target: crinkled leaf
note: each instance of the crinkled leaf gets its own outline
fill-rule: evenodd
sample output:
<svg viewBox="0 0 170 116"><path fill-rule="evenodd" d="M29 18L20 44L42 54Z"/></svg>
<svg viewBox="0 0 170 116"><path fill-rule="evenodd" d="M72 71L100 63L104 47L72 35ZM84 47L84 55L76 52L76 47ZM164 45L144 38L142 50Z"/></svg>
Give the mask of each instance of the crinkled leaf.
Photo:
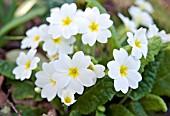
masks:
<svg viewBox="0 0 170 116"><path fill-rule="evenodd" d="M149 94L147 95L140 100L140 101L142 104L142 105L146 111L161 111L166 112L167 111L167 107L166 104L162 98L156 95L152 94Z"/></svg>
<svg viewBox="0 0 170 116"><path fill-rule="evenodd" d="M5 75L3 76L7 77L11 79L15 79L15 78L12 72L13 70L16 66L16 64L12 62L1 60L0 61L0 74Z"/></svg>
<svg viewBox="0 0 170 116"><path fill-rule="evenodd" d="M109 106L109 110L107 112L107 116L134 116L132 112L130 112L127 108L122 105L117 104L113 104Z"/></svg>
<svg viewBox="0 0 170 116"><path fill-rule="evenodd" d="M81 114L88 114L96 110L97 108L97 106L105 104L106 102L112 99L115 94L115 91L113 90L114 86L113 84L113 80L108 77L103 77L105 78L100 81L95 85L87 90L83 95L79 97L75 104L74 104L72 109L75 110L76 110Z"/></svg>
<svg viewBox="0 0 170 116"><path fill-rule="evenodd" d="M28 81L26 81L18 82L20 81L16 82L18 81L12 82L14 81L10 82L12 85L12 97L15 99L19 100L31 98L34 98L35 94L34 88L34 84Z"/></svg>
<svg viewBox="0 0 170 116"><path fill-rule="evenodd" d="M161 48L162 44L161 38L159 37L152 37L154 38L149 38L148 47L148 52L146 60L144 57L142 57L141 62L141 66L139 72L143 73L142 72L144 71L144 67L150 62L152 62L156 59L154 58L157 54L158 55L159 52Z"/></svg>
<svg viewBox="0 0 170 116"><path fill-rule="evenodd" d="M153 85L157 76L156 75L159 64L159 62L150 62L152 63L148 63L150 64L146 66L145 70L146 71L142 73L142 80L139 84L139 87L137 89L133 90L129 96L130 98L134 100L138 100L143 97L147 94L151 92Z"/></svg>
<svg viewBox="0 0 170 116"><path fill-rule="evenodd" d="M136 116L147 116L147 115L143 107L140 102L137 101L133 102L135 101L131 101L126 104L126 105L129 110Z"/></svg>
<svg viewBox="0 0 170 116"><path fill-rule="evenodd" d="M169 87L170 83L170 43L167 47L163 48L160 54L160 59L159 57L160 64L158 68L157 77L157 78L154 84L152 92L157 95L162 96L166 96L170 97L170 85Z"/></svg>
<svg viewBox="0 0 170 116"><path fill-rule="evenodd" d="M70 112L69 116L81 116L81 114L77 111L74 110Z"/></svg>

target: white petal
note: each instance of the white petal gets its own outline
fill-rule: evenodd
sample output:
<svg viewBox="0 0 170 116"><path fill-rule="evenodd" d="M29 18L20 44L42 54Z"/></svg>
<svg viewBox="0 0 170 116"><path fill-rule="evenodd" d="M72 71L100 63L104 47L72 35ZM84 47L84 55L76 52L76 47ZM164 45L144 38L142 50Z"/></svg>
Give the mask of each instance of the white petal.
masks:
<svg viewBox="0 0 170 116"><path fill-rule="evenodd" d="M115 61L119 62L120 66L122 63L123 65L128 56L128 54L126 50L122 48L121 47L119 51L116 49L113 50L113 54Z"/></svg>
<svg viewBox="0 0 170 116"><path fill-rule="evenodd" d="M69 77L66 72L66 75L65 73L61 73L57 72L52 75L52 79L56 81L56 83L59 88L63 88L67 86L68 86L69 82L70 83L72 79L72 77Z"/></svg>
<svg viewBox="0 0 170 116"><path fill-rule="evenodd" d="M25 70L22 72L21 78L21 82L22 81L26 79L29 79L31 76L32 71L28 70L29 71Z"/></svg>
<svg viewBox="0 0 170 116"><path fill-rule="evenodd" d="M144 56L145 60L146 59L148 50L148 46L146 45L141 45L142 47L141 46L141 51Z"/></svg>
<svg viewBox="0 0 170 116"><path fill-rule="evenodd" d="M132 56L133 56L137 59L141 59L142 55L141 50L136 47L133 47L132 50Z"/></svg>
<svg viewBox="0 0 170 116"><path fill-rule="evenodd" d="M31 62L30 69L32 69L33 71L33 69L37 68L37 64L40 60L40 58L38 57L34 57L32 61Z"/></svg>
<svg viewBox="0 0 170 116"><path fill-rule="evenodd" d="M137 89L138 87L138 82L132 78L128 77L127 78L129 86L130 87L134 89ZM125 76L125 78L126 78L126 77Z"/></svg>
<svg viewBox="0 0 170 116"><path fill-rule="evenodd" d="M43 63L42 66L43 71L44 71L50 75L52 76L53 73L56 72L54 68L54 66L53 62L49 62L51 63Z"/></svg>
<svg viewBox="0 0 170 116"><path fill-rule="evenodd" d="M87 19L83 17L84 18L80 17L82 18L75 19L77 20L75 21L78 26L79 32L80 33L84 33L88 32L89 28L88 27L90 24L91 23L87 20L89 19Z"/></svg>
<svg viewBox="0 0 170 116"><path fill-rule="evenodd" d="M76 35L78 32L78 27L74 25L71 26L63 27L62 34L63 37L67 39L69 39L72 35Z"/></svg>
<svg viewBox="0 0 170 116"><path fill-rule="evenodd" d="M107 67L109 68L109 72L108 73L109 77L113 79L116 79L120 77L120 73L119 68L120 70L120 64L118 62L114 61L110 61L109 63L108 61Z"/></svg>
<svg viewBox="0 0 170 116"><path fill-rule="evenodd" d="M19 56L16 61L17 65L25 65L25 64L28 60L26 54L24 52L20 52Z"/></svg>
<svg viewBox="0 0 170 116"><path fill-rule="evenodd" d="M83 93L84 89L83 85L81 85L79 81L76 79L72 79L71 81L66 88L68 90L72 91L73 93L77 93L81 95Z"/></svg>
<svg viewBox="0 0 170 116"><path fill-rule="evenodd" d="M140 64L141 66L140 60L136 59L132 56L129 56L126 61L124 65L128 67L129 71L131 69L138 71L140 67Z"/></svg>
<svg viewBox="0 0 170 116"><path fill-rule="evenodd" d="M113 21L111 20L110 19L110 15L108 14L101 14L98 18L97 20L99 25L99 29L106 29L112 26L113 25Z"/></svg>
<svg viewBox="0 0 170 116"><path fill-rule="evenodd" d="M27 56L29 60L32 60L34 57L37 51L38 50L34 50L32 49L28 51Z"/></svg>
<svg viewBox="0 0 170 116"><path fill-rule="evenodd" d="M76 4L75 3L69 4L66 3L62 5L61 8L61 13L63 17L68 17L66 16L73 17L75 15L77 8Z"/></svg>
<svg viewBox="0 0 170 116"><path fill-rule="evenodd" d="M97 41L99 41L101 43L107 43L107 40L110 36L111 38L111 32L107 29L103 30L99 30L99 31L97 35Z"/></svg>
<svg viewBox="0 0 170 116"><path fill-rule="evenodd" d="M97 77L97 78L101 78L105 76L105 71L104 73L105 67L102 65L98 64L94 66L94 71Z"/></svg>
<svg viewBox="0 0 170 116"><path fill-rule="evenodd" d="M89 56L85 56L83 52L81 51L77 52L73 55L72 61L74 66L80 68L81 69L82 68L86 68L90 65L91 61L91 58Z"/></svg>
<svg viewBox="0 0 170 116"><path fill-rule="evenodd" d="M83 44L90 44L88 45L93 46L95 43L97 38L97 34L92 32L88 32L88 33L82 35L82 40Z"/></svg>
<svg viewBox="0 0 170 116"><path fill-rule="evenodd" d="M136 81L138 82L142 80L142 77L140 73L134 70L128 70L127 72L128 76L126 77L131 78L132 78Z"/></svg>
<svg viewBox="0 0 170 116"><path fill-rule="evenodd" d="M125 76L124 78L120 78L116 80L114 80L114 86L116 91L120 91L121 90L125 95L128 91L128 87L129 88L128 82Z"/></svg>
<svg viewBox="0 0 170 116"><path fill-rule="evenodd" d="M42 71L40 71L35 74L35 75L37 79L35 82L35 85L42 88L49 83L50 83L50 76L49 75L45 75L47 74Z"/></svg>
<svg viewBox="0 0 170 116"><path fill-rule="evenodd" d="M49 28L48 33L53 35L53 38L57 38L61 36L61 32L62 28L60 25L50 25Z"/></svg>
<svg viewBox="0 0 170 116"><path fill-rule="evenodd" d="M55 97L57 94L57 90L56 86L52 86L52 84L47 84L42 90L41 94L42 98L47 98L48 101L50 101L55 98Z"/></svg>
<svg viewBox="0 0 170 116"><path fill-rule="evenodd" d="M94 84L93 79L94 77L95 79L95 75L94 72L88 69L81 69L80 71L79 69L80 76L77 77L77 81L78 79L80 83L85 86L88 87L92 86Z"/></svg>

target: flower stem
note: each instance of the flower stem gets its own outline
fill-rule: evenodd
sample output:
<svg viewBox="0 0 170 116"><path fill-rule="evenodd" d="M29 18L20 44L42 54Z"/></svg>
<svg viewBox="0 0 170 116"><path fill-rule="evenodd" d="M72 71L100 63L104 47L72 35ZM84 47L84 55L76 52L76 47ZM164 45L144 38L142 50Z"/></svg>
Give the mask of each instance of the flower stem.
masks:
<svg viewBox="0 0 170 116"><path fill-rule="evenodd" d="M123 96L125 97L117 104L123 104L127 99L129 95L132 91L132 88L131 88L126 95L127 96Z"/></svg>

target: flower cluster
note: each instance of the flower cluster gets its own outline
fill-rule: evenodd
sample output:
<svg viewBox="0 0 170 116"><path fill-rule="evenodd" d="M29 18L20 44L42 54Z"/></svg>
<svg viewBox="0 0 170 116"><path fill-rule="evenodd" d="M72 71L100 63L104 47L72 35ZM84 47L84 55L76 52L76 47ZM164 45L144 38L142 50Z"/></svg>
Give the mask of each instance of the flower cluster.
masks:
<svg viewBox="0 0 170 116"><path fill-rule="evenodd" d="M22 81L30 78L33 70L37 68L37 65L40 60L38 57L35 57L36 52L36 48L40 46L43 50L46 55L49 59L49 62L44 62L40 68L41 69L35 75L36 79L35 84L37 87L41 88L41 97L45 98L49 101L53 100L56 96L60 97L62 102L68 106L76 102L75 94L82 95L85 87L89 87L94 86L98 78L103 78L105 75L105 67L100 64L94 64L90 56L85 54L84 52L80 50L74 51L77 34L81 35L81 39L83 44L87 44L92 47L96 42L103 43L107 43L109 39L112 35L109 29L113 24L113 20L110 20L110 15L106 13L101 14L97 7L90 8L86 8L85 11L78 9L75 3L69 4L66 3L61 6L61 8L55 8L51 9L50 16L46 19L49 25L43 24L37 27L34 27L26 32L26 37L22 40L21 45L21 49L31 48L26 55L22 51L16 61L18 66L13 70L16 79L20 79ZM127 35L127 42L132 49L130 54L124 49L120 47L120 50L114 49L113 54L114 60L107 62L108 72L108 76L112 79L114 79L114 87L116 91L122 91L125 95L128 91L129 87L133 89L137 89L139 82L143 79L139 71L141 64L140 58L146 59L148 52L148 38L155 36L159 36L162 38L163 42L167 42L170 37L165 31L159 31L152 19L149 13L153 12L152 6L147 2L143 0L136 0L136 6L132 6L129 8L129 12L132 17L132 20L118 12L118 14L125 26L125 31ZM139 25L145 26L145 28L142 27L138 29ZM147 32L146 27L149 28Z"/></svg>

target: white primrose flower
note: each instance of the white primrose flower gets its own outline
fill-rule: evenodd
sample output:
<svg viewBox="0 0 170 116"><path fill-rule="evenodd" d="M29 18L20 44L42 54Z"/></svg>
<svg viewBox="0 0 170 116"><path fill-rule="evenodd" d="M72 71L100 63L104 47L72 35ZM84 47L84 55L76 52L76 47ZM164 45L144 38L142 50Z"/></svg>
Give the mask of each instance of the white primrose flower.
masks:
<svg viewBox="0 0 170 116"><path fill-rule="evenodd" d="M170 35L166 34L165 30L163 30L159 32L159 30L155 24L154 25L150 25L148 30L147 35L148 38L153 38L151 37L157 36L161 38L163 43L170 41L169 36Z"/></svg>
<svg viewBox="0 0 170 116"><path fill-rule="evenodd" d="M141 9L146 11L150 13L153 13L154 10L151 4L148 2L144 0L136 0L135 3L135 4L141 8Z"/></svg>
<svg viewBox="0 0 170 116"><path fill-rule="evenodd" d="M44 51L48 51L46 52L50 55L53 55L57 53L68 54L72 54L73 52L73 43L75 42L76 38L73 36L71 36L69 40L64 38L64 37L61 36L57 38L53 38L52 36L48 34L49 26L45 25L47 26L44 26L41 30L43 34L44 32L43 41L44 41L43 48Z"/></svg>
<svg viewBox="0 0 170 116"><path fill-rule="evenodd" d="M121 50L114 49L113 54L115 60L108 62L107 66L109 70L108 73L109 77L113 79L114 79L114 86L116 91L122 91L125 95L128 91L129 87L133 88L134 89L138 88L138 84L142 79L141 75L138 71L140 67L140 60L136 60L133 56L128 56L128 53L122 48L119 49Z"/></svg>
<svg viewBox="0 0 170 116"><path fill-rule="evenodd" d="M41 41L42 41L42 37L43 35L41 31L41 28L46 24L42 24L44 25L39 25L41 26L37 27L36 26L26 31L26 36L21 42L21 49L29 48L34 49L36 49Z"/></svg>
<svg viewBox="0 0 170 116"><path fill-rule="evenodd" d="M99 64L94 65L91 61L91 63L88 67L88 69L92 70L95 74L96 79L95 77L93 81L95 82L93 83L96 83L97 78L103 78L105 76L105 72L103 71L105 71L105 67L103 65Z"/></svg>
<svg viewBox="0 0 170 116"><path fill-rule="evenodd" d="M31 76L32 70L36 69L37 67L37 63L41 60L37 57L34 57L36 53L36 50L31 50L33 49L29 50L27 54L23 53L25 52L20 52L19 56L16 61L16 62L18 66L15 68L14 67L13 74L14 74L16 79L20 79L22 81L25 79L29 79Z"/></svg>
<svg viewBox="0 0 170 116"><path fill-rule="evenodd" d="M82 51L78 51L80 52L77 52L73 55L72 60L68 55L64 54L60 54L59 56L59 60L54 61L54 66L56 71L57 72L53 74L53 79L57 81L60 88L66 88L66 90L69 90L73 92L74 93L82 94L84 90L84 86L89 87L93 85L94 84L93 80L95 77L95 75L93 71L89 69L88 68L91 62L91 60L89 56L84 56L84 53Z"/></svg>
<svg viewBox="0 0 170 116"><path fill-rule="evenodd" d="M58 82L55 81L52 77L52 76L55 72L55 70L53 66L53 63L51 62L49 63L43 63L42 66L42 71L40 71L35 74L36 78L35 85L41 88L42 88L41 94L42 98L47 98L48 101L50 101L55 98L56 94L57 95L59 88L58 90L59 86L58 88Z"/></svg>
<svg viewBox="0 0 170 116"><path fill-rule="evenodd" d="M137 26L142 25L147 27L152 24L153 24L153 20L151 16L150 16L148 12L143 11L139 8L134 6L132 6L129 8L129 12L132 17L132 18L135 22Z"/></svg>
<svg viewBox="0 0 170 116"><path fill-rule="evenodd" d="M132 56L133 56L138 59L140 59L142 57L142 53L145 59L147 57L148 47L148 41L146 37L146 29L142 28L141 28L138 30L137 31L133 36L133 33L129 32L127 32L128 39L127 41L130 46L132 46Z"/></svg>
<svg viewBox="0 0 170 116"><path fill-rule="evenodd" d="M83 34L82 35L82 40L83 44L90 44L88 45L93 46L95 44L96 40L101 43L106 43L108 38L111 37L111 33L108 28L112 26L113 22L113 21L110 20L110 15L108 14L100 14L100 13L97 7L93 7L92 9L90 8L86 8L84 13L82 14L82 18L78 18L77 21L78 26L79 24L79 33Z"/></svg>
<svg viewBox="0 0 170 116"><path fill-rule="evenodd" d="M130 18L126 17L120 13L118 13L118 15L122 21L124 23L126 32L129 32L130 31L135 33L137 29L136 30L136 25L134 21L129 19Z"/></svg>
<svg viewBox="0 0 170 116"><path fill-rule="evenodd" d="M74 93L73 92L68 90L64 90L62 93L61 99L62 103L63 103L68 106L69 106L75 103L76 101L74 95Z"/></svg>
<svg viewBox="0 0 170 116"><path fill-rule="evenodd" d="M50 17L47 18L47 20L50 24L49 30L49 34L52 34L53 38L57 38L61 36L62 36L67 39L70 39L72 35L76 35L78 32L78 28L75 20L77 17L77 7L75 3L69 4L66 3L61 6L61 9L57 9L57 8L51 10L51 14Z"/></svg>

